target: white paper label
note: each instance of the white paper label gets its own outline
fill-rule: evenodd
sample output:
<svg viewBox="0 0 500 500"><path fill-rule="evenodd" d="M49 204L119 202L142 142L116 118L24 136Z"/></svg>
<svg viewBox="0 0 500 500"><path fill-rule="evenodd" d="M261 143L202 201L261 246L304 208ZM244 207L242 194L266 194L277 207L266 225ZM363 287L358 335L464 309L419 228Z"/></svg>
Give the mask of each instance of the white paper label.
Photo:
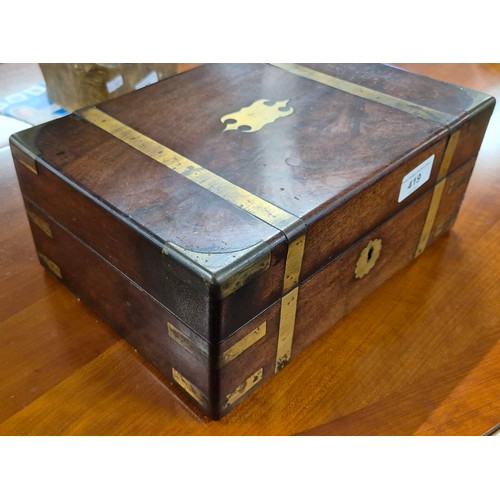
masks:
<svg viewBox="0 0 500 500"><path fill-rule="evenodd" d="M106 83L106 87L109 94L113 93L114 92L123 85L124 82L121 74L118 74L117 76L107 82Z"/></svg>
<svg viewBox="0 0 500 500"><path fill-rule="evenodd" d="M148 85L150 85L159 81L156 71L152 71L149 73L135 85L135 89L137 90L142 88Z"/></svg>
<svg viewBox="0 0 500 500"><path fill-rule="evenodd" d="M402 201L414 192L426 182L429 180L432 169L435 155L433 155L423 162L407 174L403 179L399 195L398 202Z"/></svg>

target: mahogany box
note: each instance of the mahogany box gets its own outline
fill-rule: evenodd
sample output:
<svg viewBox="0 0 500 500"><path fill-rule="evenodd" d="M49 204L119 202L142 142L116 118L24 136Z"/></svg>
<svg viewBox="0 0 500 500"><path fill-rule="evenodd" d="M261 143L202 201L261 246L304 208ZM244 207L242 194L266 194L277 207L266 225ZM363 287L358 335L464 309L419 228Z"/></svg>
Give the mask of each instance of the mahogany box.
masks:
<svg viewBox="0 0 500 500"><path fill-rule="evenodd" d="M219 418L258 388L379 285L422 253L428 245L450 228L457 215L495 102L491 96L380 64L208 64L10 137L19 182L40 262L154 364L181 396L212 418Z"/></svg>

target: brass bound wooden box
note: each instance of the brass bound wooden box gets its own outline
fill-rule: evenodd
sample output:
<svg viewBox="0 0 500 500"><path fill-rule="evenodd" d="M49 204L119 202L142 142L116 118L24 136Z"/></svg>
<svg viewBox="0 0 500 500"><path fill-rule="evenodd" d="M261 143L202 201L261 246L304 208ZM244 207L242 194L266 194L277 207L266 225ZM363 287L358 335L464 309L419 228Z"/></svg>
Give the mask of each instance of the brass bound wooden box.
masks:
<svg viewBox="0 0 500 500"><path fill-rule="evenodd" d="M458 211L494 105L494 99L478 92L426 78L390 66L374 64L216 64L201 66L100 105L14 135L10 140L18 177L41 264L101 316L160 370L178 394L213 418L219 418L250 395L375 288L414 259L452 225Z"/></svg>

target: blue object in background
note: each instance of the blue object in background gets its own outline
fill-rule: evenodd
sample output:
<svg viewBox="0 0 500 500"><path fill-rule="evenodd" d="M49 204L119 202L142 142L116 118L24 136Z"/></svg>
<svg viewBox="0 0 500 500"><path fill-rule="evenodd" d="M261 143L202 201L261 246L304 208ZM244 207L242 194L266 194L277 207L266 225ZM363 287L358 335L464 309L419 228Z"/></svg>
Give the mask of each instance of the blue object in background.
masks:
<svg viewBox="0 0 500 500"><path fill-rule="evenodd" d="M37 125L69 114L69 112L53 102L48 98L45 82L40 82L26 89L6 96L0 99L0 114L14 118L23 121L32 125Z"/></svg>

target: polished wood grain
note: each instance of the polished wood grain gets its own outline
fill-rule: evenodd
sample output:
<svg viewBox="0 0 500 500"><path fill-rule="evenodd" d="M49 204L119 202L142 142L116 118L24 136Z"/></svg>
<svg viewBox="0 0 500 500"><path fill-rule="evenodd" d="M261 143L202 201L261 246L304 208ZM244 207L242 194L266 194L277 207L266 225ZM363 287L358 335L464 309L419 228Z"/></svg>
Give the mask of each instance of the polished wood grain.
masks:
<svg viewBox="0 0 500 500"><path fill-rule="evenodd" d="M2 403L0 434L447 434L483 434L500 420L500 353L499 240L500 236L498 191L500 180L498 169L498 113L494 114L461 212L451 233L431 246L421 257L378 289L321 338L222 420L212 423L191 412L171 391L168 383L149 364L54 279L43 271L37 260L9 155L3 150L0 165L1 268L0 339L0 392ZM452 66L446 79L497 95L500 91L500 74L487 65ZM415 68L430 75L444 71L441 65Z"/></svg>

